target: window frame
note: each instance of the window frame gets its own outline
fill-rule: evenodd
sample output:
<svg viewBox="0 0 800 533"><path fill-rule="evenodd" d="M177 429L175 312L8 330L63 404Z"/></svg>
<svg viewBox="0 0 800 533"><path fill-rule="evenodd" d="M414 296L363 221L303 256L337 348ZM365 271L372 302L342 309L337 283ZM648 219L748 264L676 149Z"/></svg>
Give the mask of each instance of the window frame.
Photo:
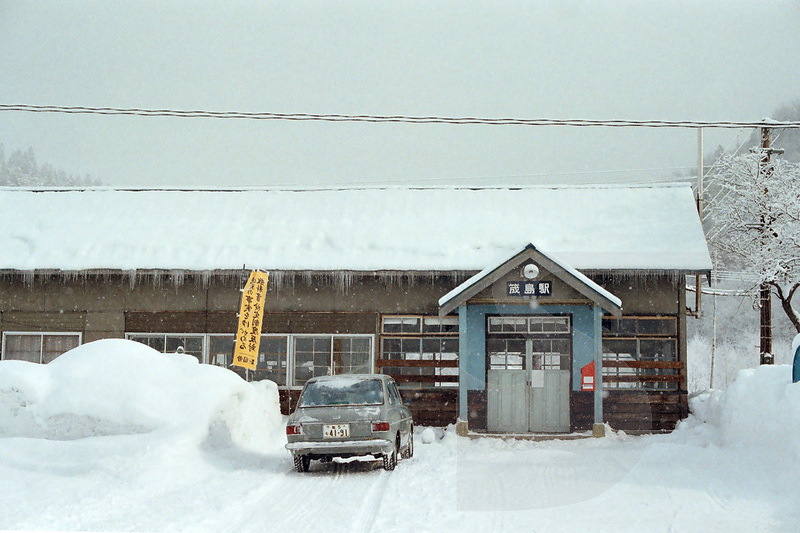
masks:
<svg viewBox="0 0 800 533"><path fill-rule="evenodd" d="M392 361L414 361L418 359L390 359L386 356L389 352L385 349L386 341L400 340L401 344L412 340L420 348L414 352L394 351L390 353L417 353L421 354L428 353L433 355L433 359L421 359L435 362L459 360L461 347L459 331L460 327L459 318L450 316L440 317L435 315L415 314L382 314L380 326L380 346L375 347L376 357L380 359L381 372L394 378L398 391L419 390L452 390L458 388L458 381L433 381L427 382L397 381L398 376L412 378L415 374L390 373L386 372L385 368L430 368L433 372L429 374L423 374L421 370L419 376L446 376L445 380L453 376L459 378L459 370L456 362L456 367L435 365L420 367L408 367L391 365ZM419 319L420 328L417 332L386 332L386 319ZM424 346L425 340L435 340L439 342L438 350L434 352L426 352ZM454 340L458 344L456 352L441 350L444 342ZM439 325L439 331L426 331L426 321L437 321ZM456 329L444 332L442 328L446 324ZM455 353L456 358L445 358L441 355Z"/></svg>
<svg viewBox="0 0 800 533"><path fill-rule="evenodd" d="M295 339L302 338L325 337L330 339L331 349L329 355L332 359L335 346L334 338L365 338L369 340L369 373L375 373L376 338L375 334L325 333L305 333L301 334L283 333L269 333L262 333L261 337L286 338L286 362L285 381L283 385L278 384L278 389L295 390L302 390L303 385L294 385ZM165 348L167 337L202 337L203 354L201 364L210 364L211 354L211 338L229 337L233 339L236 334L230 333L175 333L153 332L125 332L125 339L136 341L136 338L153 337L163 337ZM223 368L229 368L229 364Z"/></svg>
<svg viewBox="0 0 800 533"><path fill-rule="evenodd" d="M375 374L375 349L376 343L374 334L324 333L304 333L302 334L286 334L289 338L289 350L287 353L287 379L285 388L289 390L302 390L305 382L296 386L295 381L295 368L296 340L299 338L305 338L326 337L331 340L329 358L330 363L329 368L333 369L333 358L335 343L333 342L335 338L365 338L369 339L369 373Z"/></svg>
<svg viewBox="0 0 800 533"><path fill-rule="evenodd" d="M417 337L415 336L458 337L459 333L459 326L458 317L439 317L434 315L414 314L404 314L400 315L384 314L381 317L381 323L380 332L381 336L395 337L406 336ZM420 330L412 332L396 332L386 331L386 319L418 319L420 324ZM425 320L454 321L456 326L456 331L425 331Z"/></svg>
<svg viewBox="0 0 800 533"><path fill-rule="evenodd" d="M151 337L164 336L164 348L166 351L167 341L167 337L201 338L201 359L197 361L202 364L208 364L208 359L210 347L208 338L210 334L204 333L184 333L142 332L125 332L125 340L137 340L133 337ZM174 353L173 352L162 351L161 354ZM194 354L188 353L188 355L195 357Z"/></svg>
<svg viewBox="0 0 800 533"><path fill-rule="evenodd" d="M83 343L83 333L74 331L4 331L2 334L2 349L0 352L0 360L19 360L17 359L6 359L7 351L7 337L16 335L19 336L39 336L40 341L39 354L39 360L37 364L47 364L42 362L44 351L44 336L77 336L78 340L77 346L81 346Z"/></svg>
<svg viewBox="0 0 800 533"><path fill-rule="evenodd" d="M615 321L628 320L636 320L636 331L632 333L630 332L608 332L602 329L602 338L632 337L647 338L678 338L678 317L675 315L633 315L629 316L625 315L619 318L609 315L604 315L602 321L611 320ZM669 320L674 326L674 333L641 333L639 330L639 321L654 321L656 320Z"/></svg>
<svg viewBox="0 0 800 533"><path fill-rule="evenodd" d="M621 324L621 320L635 320L635 332L625 331L609 331L602 328L603 361L624 361L618 357L618 352L606 352L606 342L621 341L635 343L635 348L631 362L649 362L681 363L680 352L680 337L678 315L625 315L620 318L604 315L603 320L613 320ZM645 375L681 375L681 370L670 368L640 368L603 365L603 389L610 391L631 391L674 392L680 390L680 382L672 381L628 381L612 382L606 381L605 378L610 376L623 377ZM658 340L672 342L674 358L657 360L653 359L642 358L641 343ZM674 333L640 333L640 321L654 321L655 320L668 321L672 323ZM612 353L616 355L614 359L606 357L605 353Z"/></svg>

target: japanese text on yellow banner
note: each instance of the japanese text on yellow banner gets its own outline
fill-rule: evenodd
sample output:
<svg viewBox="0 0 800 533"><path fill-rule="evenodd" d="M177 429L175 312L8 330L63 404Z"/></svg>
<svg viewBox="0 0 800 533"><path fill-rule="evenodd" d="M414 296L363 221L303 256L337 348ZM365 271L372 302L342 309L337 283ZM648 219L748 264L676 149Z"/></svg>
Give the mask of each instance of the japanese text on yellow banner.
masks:
<svg viewBox="0 0 800 533"><path fill-rule="evenodd" d="M268 279L268 273L260 271L252 271L242 294L238 326L234 351L233 364L252 370L256 369L260 341L266 291Z"/></svg>

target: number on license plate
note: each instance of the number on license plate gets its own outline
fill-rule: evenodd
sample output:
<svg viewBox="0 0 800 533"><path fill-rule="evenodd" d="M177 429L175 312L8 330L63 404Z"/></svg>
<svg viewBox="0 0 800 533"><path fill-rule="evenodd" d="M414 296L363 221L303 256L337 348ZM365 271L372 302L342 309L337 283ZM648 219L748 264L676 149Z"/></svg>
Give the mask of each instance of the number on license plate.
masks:
<svg viewBox="0 0 800 533"><path fill-rule="evenodd" d="M349 424L335 424L329 425L325 424L323 427L323 434L324 438L334 438L349 437Z"/></svg>

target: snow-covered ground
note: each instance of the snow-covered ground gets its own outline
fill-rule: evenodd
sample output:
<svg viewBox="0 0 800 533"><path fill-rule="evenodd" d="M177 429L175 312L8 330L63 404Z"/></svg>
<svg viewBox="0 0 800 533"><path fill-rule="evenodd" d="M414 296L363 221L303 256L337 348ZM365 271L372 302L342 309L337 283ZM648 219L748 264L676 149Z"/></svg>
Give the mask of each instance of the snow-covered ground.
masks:
<svg viewBox="0 0 800 533"><path fill-rule="evenodd" d="M696 414L671 434L635 437L615 433L604 439L540 442L460 439L451 431L418 430L416 456L387 473L376 462L314 463L307 474L294 473L285 442L275 386L268 382L248 384L224 369L197 364L193 357L160 354L144 346L119 339L86 344L45 366L7 360L0 363L0 529L122 531L440 531L797 531L800 526L800 384L791 384L788 365L742 371L727 391L701 394L692 401Z"/></svg>

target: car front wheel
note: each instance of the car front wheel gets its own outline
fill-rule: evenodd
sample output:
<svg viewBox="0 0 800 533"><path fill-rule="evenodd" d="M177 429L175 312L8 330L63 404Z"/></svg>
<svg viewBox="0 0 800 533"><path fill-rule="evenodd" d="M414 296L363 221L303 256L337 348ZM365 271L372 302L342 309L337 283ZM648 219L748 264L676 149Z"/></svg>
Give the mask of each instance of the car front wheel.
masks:
<svg viewBox="0 0 800 533"><path fill-rule="evenodd" d="M302 473L307 472L309 468L310 462L310 457L299 455L295 455L294 458L294 467L297 472Z"/></svg>

